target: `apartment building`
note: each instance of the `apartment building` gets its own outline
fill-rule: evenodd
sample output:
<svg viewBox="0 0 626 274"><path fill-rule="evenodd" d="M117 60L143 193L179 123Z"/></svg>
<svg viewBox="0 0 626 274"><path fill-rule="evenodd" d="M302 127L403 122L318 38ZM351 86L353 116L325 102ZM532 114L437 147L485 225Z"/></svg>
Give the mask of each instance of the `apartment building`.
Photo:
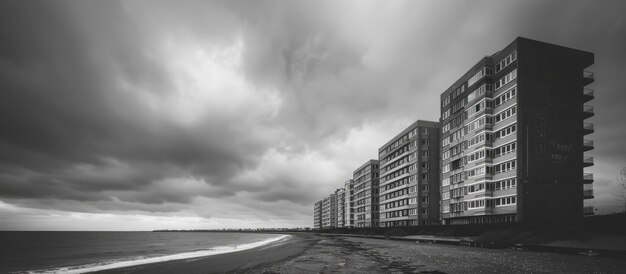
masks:
<svg viewBox="0 0 626 274"><path fill-rule="evenodd" d="M584 121L594 115L592 107L585 104L594 98L594 91L585 87L593 81L593 73L584 70L595 62L591 53L523 38L518 38L497 53L483 58L441 95L441 217L444 224L517 222L540 223L576 221L583 216L583 199L593 197L593 175L583 172L583 168L593 165L593 158L584 156L584 152L593 149L593 142L584 138L593 131L593 125Z"/></svg>
<svg viewBox="0 0 626 274"><path fill-rule="evenodd" d="M418 120L390 140L379 149L379 170L380 174L379 185L379 226L384 227L430 225L439 224L439 180L440 124L436 122Z"/></svg>
<svg viewBox="0 0 626 274"><path fill-rule="evenodd" d="M344 227L351 228L355 227L354 204L353 200L352 200L354 192L354 183L352 179L350 179L345 181L344 185L345 195L344 208L345 208L344 212L345 216Z"/></svg>
<svg viewBox="0 0 626 274"><path fill-rule="evenodd" d="M314 223L313 225L314 229L320 229L322 226L322 199L314 204L314 210L313 214L314 218Z"/></svg>
<svg viewBox="0 0 626 274"><path fill-rule="evenodd" d="M337 227L341 228L345 226L346 220L346 205L345 207L346 201L345 188L340 188L335 191L335 195L337 200L336 206L337 218L337 222L336 220Z"/></svg>
<svg viewBox="0 0 626 274"><path fill-rule="evenodd" d="M378 160L372 159L362 165L353 172L353 194L351 195L351 199L353 206L356 227L378 227L379 213L379 171Z"/></svg>
<svg viewBox="0 0 626 274"><path fill-rule="evenodd" d="M331 228L335 228L337 225L337 208L336 204L337 204L337 196L333 193L325 196L322 200L322 229Z"/></svg>

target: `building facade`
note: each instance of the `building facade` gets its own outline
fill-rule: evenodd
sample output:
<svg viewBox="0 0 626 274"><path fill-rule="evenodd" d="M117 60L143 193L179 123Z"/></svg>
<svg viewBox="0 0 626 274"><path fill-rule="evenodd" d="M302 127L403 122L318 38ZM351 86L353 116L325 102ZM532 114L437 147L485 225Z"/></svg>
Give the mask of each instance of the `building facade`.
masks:
<svg viewBox="0 0 626 274"><path fill-rule="evenodd" d="M442 127L441 154L441 217L444 224L459 224L513 222L541 223L574 221L583 216L583 199L593 197L593 175L583 173L583 168L593 164L593 158L583 156L584 152L593 149L593 141L584 140L584 136L593 132L593 125L585 123L585 119L593 116L593 108L584 104L594 98L593 90L584 87L593 82L593 74L584 69L593 64L594 56L590 53L523 38L518 38L496 54L483 58L441 95L441 123Z"/></svg>
<svg viewBox="0 0 626 274"><path fill-rule="evenodd" d="M335 191L335 195L337 200L336 206L337 218L337 222L336 220L337 227L341 228L345 226L346 220L346 213L345 215L346 209L346 199L345 190L344 188L340 188Z"/></svg>
<svg viewBox="0 0 626 274"><path fill-rule="evenodd" d="M438 122L424 121L418 120L404 130L385 144L379 150L379 168L380 172L379 193L379 227L431 225L439 224L439 180L440 126Z"/></svg>
<svg viewBox="0 0 626 274"><path fill-rule="evenodd" d="M314 210L313 214L314 218L314 223L313 225L314 229L320 229L322 226L322 199L314 204Z"/></svg>
<svg viewBox="0 0 626 274"><path fill-rule="evenodd" d="M378 227L379 213L379 167L378 160L371 159L367 162L358 168L353 173L353 194L351 195L351 199L353 206L355 221L355 227Z"/></svg>
<svg viewBox="0 0 626 274"><path fill-rule="evenodd" d="M352 199L353 198L354 190L354 184L352 179L348 179L344 184L345 197L345 201L344 208L345 208L344 213L345 216L344 227L351 228L355 227L355 220L354 203Z"/></svg>
<svg viewBox="0 0 626 274"><path fill-rule="evenodd" d="M335 228L337 225L336 220L337 222L337 213L336 209L337 199L336 195L333 193L325 196L322 200L322 229L331 228Z"/></svg>

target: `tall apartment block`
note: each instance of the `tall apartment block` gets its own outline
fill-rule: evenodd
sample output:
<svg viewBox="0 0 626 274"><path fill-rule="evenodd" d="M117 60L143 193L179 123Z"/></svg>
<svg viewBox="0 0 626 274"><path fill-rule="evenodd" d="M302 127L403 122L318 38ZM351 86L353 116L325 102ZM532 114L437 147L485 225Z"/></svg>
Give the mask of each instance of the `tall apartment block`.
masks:
<svg viewBox="0 0 626 274"><path fill-rule="evenodd" d="M593 82L593 74L584 70L595 62L592 53L522 38L518 38L495 54L483 58L441 95L442 148L441 153L441 218L445 224L489 223L506 222L544 223L555 222L573 222L583 216L583 199L593 197L593 175L583 173L583 168L593 165L593 158L584 156L584 152L593 149L593 142L583 138L593 132L593 125L584 121L594 115L593 108L585 104L594 98L593 90L584 87Z"/></svg>
<svg viewBox="0 0 626 274"><path fill-rule="evenodd" d="M336 205L337 219L336 223L338 228L344 227L346 222L346 208L345 203L346 205L346 199L345 190L344 188L340 188L335 191L335 194L337 201Z"/></svg>
<svg viewBox="0 0 626 274"><path fill-rule="evenodd" d="M334 193L325 196L322 200L322 229L331 228L335 228L337 224L336 225L337 217L336 205L337 201L336 196Z"/></svg>
<svg viewBox="0 0 626 274"><path fill-rule="evenodd" d="M353 204L355 219L355 227L378 227L379 211L379 167L378 160L371 159L367 162L358 168L353 173L353 192L351 200Z"/></svg>
<svg viewBox="0 0 626 274"><path fill-rule="evenodd" d="M379 190L379 226L384 227L430 225L440 224L439 213L439 168L440 138L440 124L436 122L418 120L382 146L379 150L380 185Z"/></svg>
<svg viewBox="0 0 626 274"><path fill-rule="evenodd" d="M313 224L314 229L320 229L322 226L322 199L314 204L314 215L313 213L314 219L314 226Z"/></svg>
<svg viewBox="0 0 626 274"><path fill-rule="evenodd" d="M344 184L345 198L344 204L345 202L345 211L344 209L345 218L344 227L352 228L355 227L354 204L353 200L352 200L354 193L354 183L352 179L348 179Z"/></svg>

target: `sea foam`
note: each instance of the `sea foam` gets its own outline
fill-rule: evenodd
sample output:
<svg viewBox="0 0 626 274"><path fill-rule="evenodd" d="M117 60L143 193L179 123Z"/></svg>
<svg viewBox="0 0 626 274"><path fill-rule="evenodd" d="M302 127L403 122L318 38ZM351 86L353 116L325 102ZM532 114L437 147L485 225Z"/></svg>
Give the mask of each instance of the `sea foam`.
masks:
<svg viewBox="0 0 626 274"><path fill-rule="evenodd" d="M189 252L153 257L147 257L131 258L127 260L117 260L77 266L64 267L27 271L27 273L81 273L99 271L146 264L164 262L176 260L190 259L241 251L246 250L287 240L292 236L288 235L281 235L281 236L250 243L228 246L219 246L204 250L200 250Z"/></svg>

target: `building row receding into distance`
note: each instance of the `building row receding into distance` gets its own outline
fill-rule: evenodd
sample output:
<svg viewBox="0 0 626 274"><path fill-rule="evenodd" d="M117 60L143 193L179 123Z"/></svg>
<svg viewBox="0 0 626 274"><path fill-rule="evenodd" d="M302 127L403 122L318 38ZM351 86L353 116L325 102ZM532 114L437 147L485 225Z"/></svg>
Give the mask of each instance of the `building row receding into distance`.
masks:
<svg viewBox="0 0 626 274"><path fill-rule="evenodd" d="M593 107L585 104L594 98L594 90L585 87L594 81L594 74L586 70L595 61L592 53L519 37L503 49L480 60L441 95L440 104L441 109L439 122L418 120L380 147L378 151L378 159L369 160L353 171L353 177L344 183L344 187L324 197L314 205L314 229L341 227L391 227L519 222L536 224L556 222L565 223L577 221L585 215L593 214L593 208L584 206L584 200L593 198L593 174L584 173L584 168L593 165L593 158L584 154L595 146L585 136L594 132L593 124L584 121L594 115Z"/></svg>

